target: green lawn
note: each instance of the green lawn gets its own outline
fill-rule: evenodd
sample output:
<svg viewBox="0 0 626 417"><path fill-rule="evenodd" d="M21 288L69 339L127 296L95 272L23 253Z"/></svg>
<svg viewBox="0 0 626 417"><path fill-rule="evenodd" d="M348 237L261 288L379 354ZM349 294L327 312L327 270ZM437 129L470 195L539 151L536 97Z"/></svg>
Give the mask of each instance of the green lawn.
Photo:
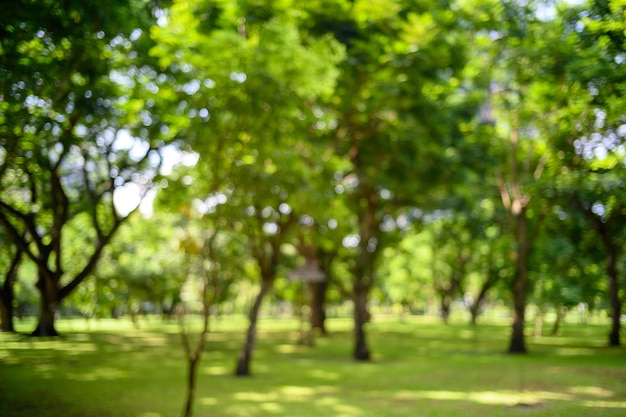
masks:
<svg viewBox="0 0 626 417"><path fill-rule="evenodd" d="M464 324L442 325L437 321L411 317L405 321L377 318L367 328L374 361L368 363L355 363L350 359L351 341L351 320L334 318L327 323L331 336L317 339L315 347L298 346L298 321L282 319L263 319L252 367L253 377L237 378L232 375L246 322L240 318L227 318L214 322L202 363L195 412L196 417L312 416L363 417L405 416L565 416L626 416L626 350L604 348L608 326L567 324L558 337L529 338L530 355L524 356L505 355L509 329L506 325L483 324L473 329ZM175 417L180 415L184 397L185 363L177 324L151 319L142 322L139 331L126 321L94 321L88 330L83 321L60 320L59 328L65 336L57 340L37 340L21 335L0 334L0 417L34 416L39 417ZM19 324L25 332L32 324Z"/></svg>

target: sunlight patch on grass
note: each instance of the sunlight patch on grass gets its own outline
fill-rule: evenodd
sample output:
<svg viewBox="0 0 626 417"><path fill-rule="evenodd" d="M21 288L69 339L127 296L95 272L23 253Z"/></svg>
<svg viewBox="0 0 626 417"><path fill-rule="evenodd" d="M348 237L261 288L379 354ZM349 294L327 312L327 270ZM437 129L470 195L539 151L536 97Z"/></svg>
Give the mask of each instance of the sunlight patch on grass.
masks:
<svg viewBox="0 0 626 417"><path fill-rule="evenodd" d="M613 408L626 409L626 401L607 401L593 400L588 401L584 401L582 406L593 408Z"/></svg>
<svg viewBox="0 0 626 417"><path fill-rule="evenodd" d="M29 342L16 340L11 342L6 343L3 347L7 349L15 350L32 351L52 350L53 351L82 352L94 352L98 349L95 343L71 343L61 340L38 340L27 341Z"/></svg>
<svg viewBox="0 0 626 417"><path fill-rule="evenodd" d="M72 373L67 374L67 378L79 381L89 381L110 380L114 380L122 378L126 376L126 373L118 369L114 368L97 368L90 372Z"/></svg>
<svg viewBox="0 0 626 417"><path fill-rule="evenodd" d="M569 391L573 394L581 394L598 397L604 398L608 398L613 396L615 394L611 391L600 387L590 386L578 386L576 387L572 387Z"/></svg>
<svg viewBox="0 0 626 417"><path fill-rule="evenodd" d="M330 381L336 381L340 379L341 378L341 374L337 372L333 372L325 370L318 369L314 369L309 372L310 375L315 378Z"/></svg>
<svg viewBox="0 0 626 417"><path fill-rule="evenodd" d="M279 413L283 411L283 408L279 403L275 402L268 402L261 404L260 407L263 411L273 413Z"/></svg>
<svg viewBox="0 0 626 417"><path fill-rule="evenodd" d="M317 402L318 404L323 406L330 411L326 414L331 415L337 417L356 417L362 415L362 413L360 409L356 407L348 405L343 403L342 400L336 397L326 397Z"/></svg>
<svg viewBox="0 0 626 417"><path fill-rule="evenodd" d="M216 376L225 375L229 374L230 370L225 366L209 366L203 368L203 374Z"/></svg>
<svg viewBox="0 0 626 417"><path fill-rule="evenodd" d="M293 353L297 351L297 347L295 345L291 344L282 344L276 346L275 349L277 352L287 354Z"/></svg>
<svg viewBox="0 0 626 417"><path fill-rule="evenodd" d="M275 393L270 393L248 392L241 392L233 394L233 398L236 400L243 401L262 402L266 402L278 400L278 395Z"/></svg>
<svg viewBox="0 0 626 417"><path fill-rule="evenodd" d="M596 354L596 350L589 348L573 348L560 348L555 350L556 354L560 356L592 356Z"/></svg>
<svg viewBox="0 0 626 417"><path fill-rule="evenodd" d="M551 392L535 391L526 391L522 392L512 391L488 391L468 392L439 390L441 391L399 391L394 397L399 400L416 400L423 399L438 400L461 401L468 401L481 404L494 405L507 405L511 406L522 402L531 404L541 402L547 400L570 400L574 397L570 395Z"/></svg>
<svg viewBox="0 0 626 417"><path fill-rule="evenodd" d="M143 343L150 346L162 346L166 345L168 340L164 335L156 333L144 333L141 338Z"/></svg>
<svg viewBox="0 0 626 417"><path fill-rule="evenodd" d="M281 394L286 396L290 398L307 398L315 395L316 390L312 387L292 386L285 386L279 390Z"/></svg>
<svg viewBox="0 0 626 417"><path fill-rule="evenodd" d="M205 397L198 399L198 401L201 405L208 405L212 406L218 404L218 400L216 398L210 397Z"/></svg>
<svg viewBox="0 0 626 417"><path fill-rule="evenodd" d="M140 414L140 416L138 417L161 417L163 416L159 413L151 412L147 412Z"/></svg>

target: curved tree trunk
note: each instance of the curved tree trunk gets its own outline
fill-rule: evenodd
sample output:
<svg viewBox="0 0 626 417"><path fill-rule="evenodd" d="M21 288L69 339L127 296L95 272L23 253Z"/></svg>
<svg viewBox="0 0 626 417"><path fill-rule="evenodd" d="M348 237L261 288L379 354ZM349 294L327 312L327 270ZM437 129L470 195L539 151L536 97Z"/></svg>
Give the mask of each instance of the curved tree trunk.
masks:
<svg viewBox="0 0 626 417"><path fill-rule="evenodd" d="M237 376L247 376L251 375L250 365L251 363L256 337L258 318L263 299L273 286L273 279L263 279L260 290L256 297L252 307L249 313L249 325L246 334L246 339L243 347L239 354L236 367L235 374Z"/></svg>

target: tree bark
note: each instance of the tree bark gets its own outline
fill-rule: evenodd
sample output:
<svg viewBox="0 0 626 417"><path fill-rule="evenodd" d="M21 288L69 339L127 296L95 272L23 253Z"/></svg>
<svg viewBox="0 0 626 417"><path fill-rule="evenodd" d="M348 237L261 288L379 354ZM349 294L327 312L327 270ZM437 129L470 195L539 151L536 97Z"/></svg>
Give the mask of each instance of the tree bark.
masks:
<svg viewBox="0 0 626 417"><path fill-rule="evenodd" d="M471 325L477 325L477 319L480 313L480 309L486 298L489 291L495 284L499 278L498 272L494 266L493 257L493 247L490 247L487 263L486 279L482 284L478 294L474 302L470 307L471 321L470 320Z"/></svg>
<svg viewBox="0 0 626 417"><path fill-rule="evenodd" d="M40 271L38 280L36 286L40 293L40 308L37 328L31 333L32 336L45 337L51 337L59 335L55 327L55 305L59 302L58 297L58 289L56 284L53 280L46 277L44 273Z"/></svg>
<svg viewBox="0 0 626 417"><path fill-rule="evenodd" d="M325 306L326 292L328 285L326 281L322 282L310 283L310 304L311 314L310 318L311 322L311 329L313 330L317 329L322 335L326 335L325 321L326 317Z"/></svg>
<svg viewBox="0 0 626 417"><path fill-rule="evenodd" d="M451 298L444 292L443 291L440 295L440 315L442 319L444 324L449 324L449 318L451 307Z"/></svg>
<svg viewBox="0 0 626 417"><path fill-rule="evenodd" d="M477 297L474 302L470 307L470 312L471 316L470 321L471 325L476 325L482 304L485 302L486 296L488 292L496 281L489 279L483 283L481 287Z"/></svg>
<svg viewBox="0 0 626 417"><path fill-rule="evenodd" d="M10 300L5 300L4 294L0 303L0 331L5 332L14 332L15 330L13 322L13 315L14 317L13 311L12 296Z"/></svg>
<svg viewBox="0 0 626 417"><path fill-rule="evenodd" d="M192 415L196 386L197 365L199 361L199 355L197 355L192 357L188 358L188 367L187 390L187 395L183 412L183 417L191 417Z"/></svg>
<svg viewBox="0 0 626 417"><path fill-rule="evenodd" d="M515 268L512 292L513 294L513 320L510 344L508 352L515 354L527 352L524 333L528 280L527 276L528 260L531 246L527 228L527 223L526 208L523 208L520 213L516 216L516 240L517 250L515 264Z"/></svg>
<svg viewBox="0 0 626 417"><path fill-rule="evenodd" d="M561 324L564 318L564 312L565 306L559 304L556 308L556 317L551 333L552 336L556 336L558 333L560 329Z"/></svg>
<svg viewBox="0 0 626 417"><path fill-rule="evenodd" d="M22 255L22 251L18 250L13 258L9 269L6 274L3 286L0 290L0 331L5 332L15 332L13 321L14 315L14 308L13 304L14 300L14 286L17 279L17 274Z"/></svg>
<svg viewBox="0 0 626 417"><path fill-rule="evenodd" d="M236 367L235 374L237 376L247 376L251 375L250 365L255 344L257 327L259 312L265 295L269 292L273 285L273 278L264 278L262 282L260 290L256 297L248 316L249 320L249 325L246 334L245 344L239 354Z"/></svg>
<svg viewBox="0 0 626 417"><path fill-rule="evenodd" d="M354 327L355 345L353 354L353 358L358 361L368 361L371 355L368 346L365 331L365 326L369 320L369 314L367 309L368 291L367 287L360 285L355 285L353 296L354 300Z"/></svg>

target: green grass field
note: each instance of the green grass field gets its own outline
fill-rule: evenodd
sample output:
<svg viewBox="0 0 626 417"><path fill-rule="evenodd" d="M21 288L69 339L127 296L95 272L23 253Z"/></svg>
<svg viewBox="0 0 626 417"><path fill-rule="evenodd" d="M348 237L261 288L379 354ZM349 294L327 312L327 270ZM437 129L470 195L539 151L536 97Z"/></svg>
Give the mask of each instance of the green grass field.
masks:
<svg viewBox="0 0 626 417"><path fill-rule="evenodd" d="M373 360L367 364L351 361L351 322L347 319L332 319L327 323L331 336L317 339L314 347L297 345L299 322L289 319L263 319L260 324L257 347L252 366L253 377L237 378L232 375L246 324L243 318L226 318L212 322L212 330L200 367L199 383L194 416L199 417L309 416L358 417L410 416L503 416L626 416L626 349L604 348L608 326L567 324L558 337L528 338L530 354L525 356L506 355L509 327L503 324L482 324L473 329L465 324L444 325L424 318L410 317L403 322L393 319L376 318L367 328ZM65 336L56 340L37 340L21 335L0 334L0 417L175 417L181 414L185 389L185 361L177 323L164 323L155 318L142 321L139 331L125 320L93 321L88 330L82 320L61 320L58 327ZM22 323L19 328L26 331L33 323Z"/></svg>

